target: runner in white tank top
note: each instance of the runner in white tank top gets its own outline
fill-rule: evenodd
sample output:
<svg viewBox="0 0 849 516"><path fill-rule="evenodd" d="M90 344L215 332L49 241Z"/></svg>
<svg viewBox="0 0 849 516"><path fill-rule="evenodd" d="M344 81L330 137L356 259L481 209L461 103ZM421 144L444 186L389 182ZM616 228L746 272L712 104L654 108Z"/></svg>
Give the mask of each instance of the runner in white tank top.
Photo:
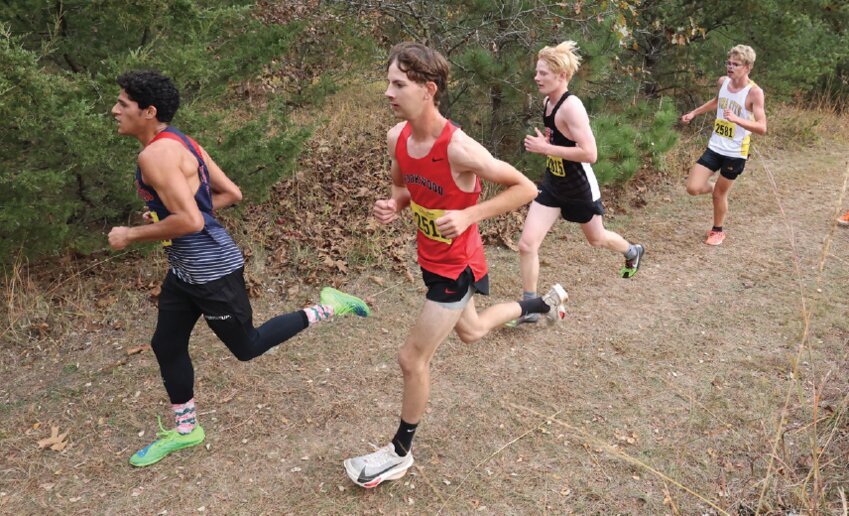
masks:
<svg viewBox="0 0 849 516"><path fill-rule="evenodd" d="M716 118L714 122L714 129L708 143L709 149L723 156L734 158L747 158L749 149L751 131L728 120L724 115L725 110L731 110L739 119L748 120L753 120L752 113L746 109L746 100L750 91L756 84L751 80L740 90L736 92L731 92L729 86L731 79L724 78L718 94L717 101Z"/></svg>
<svg viewBox="0 0 849 516"><path fill-rule="evenodd" d="M720 245L724 239L723 223L728 211L728 194L735 180L743 171L749 151L750 133L766 135L767 124L764 106L764 91L748 77L756 58L753 48L743 45L737 45L729 51L726 63L726 74L717 81L718 93L713 99L681 117L681 121L686 124L699 115L712 111L716 112L712 133L706 150L693 167L687 180L686 190L691 195L713 194L713 226L704 242L709 245ZM711 176L720 169L720 175L714 184L710 182Z"/></svg>

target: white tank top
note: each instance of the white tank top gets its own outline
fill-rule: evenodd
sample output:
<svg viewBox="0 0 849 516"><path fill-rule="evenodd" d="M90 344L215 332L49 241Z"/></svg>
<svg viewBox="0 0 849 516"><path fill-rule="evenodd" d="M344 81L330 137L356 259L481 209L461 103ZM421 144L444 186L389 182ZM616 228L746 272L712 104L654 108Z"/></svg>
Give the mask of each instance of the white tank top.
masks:
<svg viewBox="0 0 849 516"><path fill-rule="evenodd" d="M716 118L713 131L708 144L708 148L721 155L729 157L746 159L749 151L750 137L751 132L736 124L726 120L723 114L724 109L729 109L741 118L750 120L754 118L746 108L746 99L749 92L755 84L751 79L746 86L736 93L730 92L728 88L731 80L726 78L719 91Z"/></svg>

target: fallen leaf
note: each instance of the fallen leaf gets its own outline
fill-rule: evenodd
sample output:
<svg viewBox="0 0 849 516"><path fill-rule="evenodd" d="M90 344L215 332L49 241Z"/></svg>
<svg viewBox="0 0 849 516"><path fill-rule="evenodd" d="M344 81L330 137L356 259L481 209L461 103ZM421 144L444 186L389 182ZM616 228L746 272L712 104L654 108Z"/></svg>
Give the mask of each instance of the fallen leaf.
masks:
<svg viewBox="0 0 849 516"><path fill-rule="evenodd" d="M40 449L44 449L48 447L52 450L57 451L63 451L69 442L65 440L69 432L67 431L59 435L59 426L53 426L51 432L51 436L47 438L38 441L38 445Z"/></svg>
<svg viewBox="0 0 849 516"><path fill-rule="evenodd" d="M143 345L127 349L126 352L128 356L138 354L144 351L151 349L151 346L148 344L144 344L146 345Z"/></svg>

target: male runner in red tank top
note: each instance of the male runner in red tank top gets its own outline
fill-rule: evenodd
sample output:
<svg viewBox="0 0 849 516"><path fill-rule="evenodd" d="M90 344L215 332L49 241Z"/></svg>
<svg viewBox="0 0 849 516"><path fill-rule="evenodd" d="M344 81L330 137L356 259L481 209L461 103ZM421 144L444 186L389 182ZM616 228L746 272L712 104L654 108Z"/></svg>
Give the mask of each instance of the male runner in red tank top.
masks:
<svg viewBox="0 0 849 516"><path fill-rule="evenodd" d="M373 214L383 224L394 222L404 208L410 207L417 227L418 259L427 291L425 304L398 355L404 378L404 386L400 425L391 443L371 454L344 460L346 472L353 482L369 489L384 481L400 478L413 463L411 448L414 432L425 410L430 388L429 371L430 361L439 345L454 330L464 343L475 343L494 328L528 313L546 313L551 321L560 321L565 315L566 292L556 284L546 296L522 301L496 304L478 314L472 295L476 292L488 294L487 268L477 222L513 210L531 201L537 193L535 185L514 167L493 157L486 149L441 115L437 107L447 85L448 63L438 52L417 43L400 43L391 50L388 62L388 86L385 94L394 113L403 120L387 133L392 182L390 198L376 201ZM499 194L479 204L482 178L505 187Z"/></svg>

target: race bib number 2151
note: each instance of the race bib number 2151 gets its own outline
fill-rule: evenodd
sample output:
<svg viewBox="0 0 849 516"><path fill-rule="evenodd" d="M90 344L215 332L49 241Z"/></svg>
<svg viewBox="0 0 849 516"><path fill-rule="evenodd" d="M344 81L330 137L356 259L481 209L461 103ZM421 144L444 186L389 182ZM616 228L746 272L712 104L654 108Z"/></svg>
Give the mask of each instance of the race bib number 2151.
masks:
<svg viewBox="0 0 849 516"><path fill-rule="evenodd" d="M437 229L435 220L439 218L444 214L444 210L436 209L431 209L425 208L411 201L410 206L418 229L425 236L430 239L442 242L448 244L452 244L452 239L443 237Z"/></svg>

